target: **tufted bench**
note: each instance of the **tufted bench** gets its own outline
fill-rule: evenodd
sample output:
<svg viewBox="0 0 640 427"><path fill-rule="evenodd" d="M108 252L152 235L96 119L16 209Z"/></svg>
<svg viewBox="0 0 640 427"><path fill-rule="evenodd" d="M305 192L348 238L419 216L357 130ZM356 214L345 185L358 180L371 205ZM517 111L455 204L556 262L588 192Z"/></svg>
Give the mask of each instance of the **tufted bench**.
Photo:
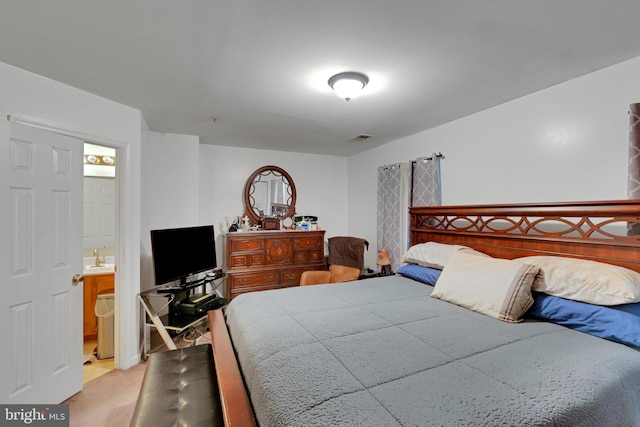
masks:
<svg viewBox="0 0 640 427"><path fill-rule="evenodd" d="M130 426L134 427L150 426L154 427L171 426L224 426L211 345L205 344L169 351L150 354L140 392Z"/></svg>

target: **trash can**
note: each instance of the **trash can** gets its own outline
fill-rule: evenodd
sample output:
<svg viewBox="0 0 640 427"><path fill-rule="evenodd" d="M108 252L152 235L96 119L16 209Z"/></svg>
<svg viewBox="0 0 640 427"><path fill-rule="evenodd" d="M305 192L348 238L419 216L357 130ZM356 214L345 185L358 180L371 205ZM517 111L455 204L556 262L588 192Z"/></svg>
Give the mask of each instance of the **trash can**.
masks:
<svg viewBox="0 0 640 427"><path fill-rule="evenodd" d="M114 293L98 293L95 308L95 314L97 318L98 333L97 340L97 359L103 359L112 358L114 355Z"/></svg>

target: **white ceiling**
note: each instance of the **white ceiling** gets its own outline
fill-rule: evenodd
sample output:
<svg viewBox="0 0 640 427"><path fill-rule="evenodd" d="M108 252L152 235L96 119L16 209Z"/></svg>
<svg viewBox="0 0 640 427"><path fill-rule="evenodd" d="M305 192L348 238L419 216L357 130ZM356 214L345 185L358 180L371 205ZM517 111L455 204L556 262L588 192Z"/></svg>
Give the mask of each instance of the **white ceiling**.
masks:
<svg viewBox="0 0 640 427"><path fill-rule="evenodd" d="M151 130L200 136L201 143L346 156L407 136L636 56L640 56L640 0L326 0L322 1L278 0L25 0L3 1L0 10L0 60L141 110ZM371 81L362 96L349 102L337 98L327 86L328 77L343 70L367 73ZM366 141L349 141L358 134L374 135Z"/></svg>

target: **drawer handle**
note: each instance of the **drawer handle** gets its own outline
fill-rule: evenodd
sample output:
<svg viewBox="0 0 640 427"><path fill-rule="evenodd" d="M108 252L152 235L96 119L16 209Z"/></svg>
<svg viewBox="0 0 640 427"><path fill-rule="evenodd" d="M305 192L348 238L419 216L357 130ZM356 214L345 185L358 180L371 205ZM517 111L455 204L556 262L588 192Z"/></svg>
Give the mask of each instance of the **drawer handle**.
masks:
<svg viewBox="0 0 640 427"><path fill-rule="evenodd" d="M246 284L247 282L247 280L245 279L239 279L239 282L242 284Z"/></svg>
<svg viewBox="0 0 640 427"><path fill-rule="evenodd" d="M306 244L309 245L312 243L309 241L307 241Z"/></svg>
<svg viewBox="0 0 640 427"><path fill-rule="evenodd" d="M295 276L291 274L288 274L287 277L289 280L293 280Z"/></svg>

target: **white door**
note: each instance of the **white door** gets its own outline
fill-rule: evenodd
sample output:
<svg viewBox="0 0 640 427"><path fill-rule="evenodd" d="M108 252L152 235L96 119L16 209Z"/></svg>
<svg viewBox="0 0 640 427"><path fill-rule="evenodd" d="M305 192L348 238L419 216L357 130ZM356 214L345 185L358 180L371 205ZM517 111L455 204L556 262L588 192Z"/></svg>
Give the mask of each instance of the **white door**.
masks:
<svg viewBox="0 0 640 427"><path fill-rule="evenodd" d="M82 389L82 310L83 284L71 281L75 274L82 274L82 245L83 141L73 138L17 124L10 123L10 139L2 142L0 170L0 229L3 236L0 240L0 277L2 288L0 312L4 343L0 350L0 402L5 403L28 404L58 404Z"/></svg>

